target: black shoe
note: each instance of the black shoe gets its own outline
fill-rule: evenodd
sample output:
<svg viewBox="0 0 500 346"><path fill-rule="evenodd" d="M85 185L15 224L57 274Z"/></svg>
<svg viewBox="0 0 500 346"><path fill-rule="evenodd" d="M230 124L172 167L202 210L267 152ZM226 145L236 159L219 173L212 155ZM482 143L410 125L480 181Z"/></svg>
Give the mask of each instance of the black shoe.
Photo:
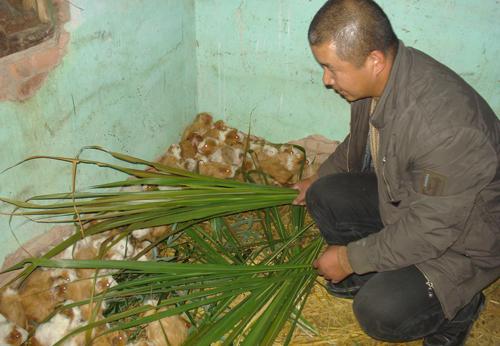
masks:
<svg viewBox="0 0 500 346"><path fill-rule="evenodd" d="M470 303L469 303L459 311L453 320L445 321L435 334L433 334L424 338L423 346L463 346L475 321L484 307L485 297L482 292L474 296Z"/></svg>
<svg viewBox="0 0 500 346"><path fill-rule="evenodd" d="M334 283L329 280L326 284L326 290L332 295L339 298L353 299L362 286L375 274L373 273L361 275L353 274L346 278L342 281L338 283Z"/></svg>

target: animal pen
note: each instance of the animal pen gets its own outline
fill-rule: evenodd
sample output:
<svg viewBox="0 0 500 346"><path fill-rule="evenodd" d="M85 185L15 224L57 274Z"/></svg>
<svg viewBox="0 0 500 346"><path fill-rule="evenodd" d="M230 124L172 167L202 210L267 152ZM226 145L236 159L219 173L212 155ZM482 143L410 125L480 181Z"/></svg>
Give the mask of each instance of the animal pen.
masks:
<svg viewBox="0 0 500 346"><path fill-rule="evenodd" d="M290 205L298 192L290 187L302 178L312 175L348 132L348 105L322 87L320 70L310 54L306 39L307 25L322 1L271 1L239 2L224 0L152 1L3 0L0 4L0 98L2 168L0 218L3 267L0 305L0 345L234 345L382 345L363 333L352 313L352 301L331 297L311 264L325 246L305 207ZM419 10L429 14L428 22L415 24L421 31L408 33L398 17L413 18L412 0L398 2L380 1L389 9L404 40L417 43L439 55L440 50L426 40L445 20L442 47L458 52L462 41L452 44L446 37L464 29L445 14L436 16L431 1L419 1ZM471 334L470 345L492 345L500 343L500 283L486 288L487 305ZM455 63L466 77L473 60L483 63L471 80L498 109L500 101L495 93L487 88L496 74L493 59L499 43ZM469 24L487 28L498 16L498 6L487 0L491 15L468 16ZM448 12L463 16L472 11L467 3L449 3Z"/></svg>

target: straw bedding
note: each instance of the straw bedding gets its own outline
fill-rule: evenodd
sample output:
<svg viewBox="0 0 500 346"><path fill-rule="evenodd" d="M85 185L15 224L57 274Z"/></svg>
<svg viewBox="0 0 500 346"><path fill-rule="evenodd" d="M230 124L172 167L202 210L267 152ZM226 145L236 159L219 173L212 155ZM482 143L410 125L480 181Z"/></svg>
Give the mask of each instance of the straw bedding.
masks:
<svg viewBox="0 0 500 346"><path fill-rule="evenodd" d="M345 345L371 345L375 346L390 345L422 345L422 340L397 344L376 341L365 334L361 329L352 312L352 301L347 299L341 299L331 296L322 286L324 280L319 278L304 308L303 315L317 330L319 335L312 335L301 329L296 329L291 345L297 346L336 345L340 346ZM485 346L500 345L500 279L484 291L486 298L486 305L479 318L474 325L466 345ZM275 345L279 345L282 339L278 339ZM287 327L281 335L286 335Z"/></svg>

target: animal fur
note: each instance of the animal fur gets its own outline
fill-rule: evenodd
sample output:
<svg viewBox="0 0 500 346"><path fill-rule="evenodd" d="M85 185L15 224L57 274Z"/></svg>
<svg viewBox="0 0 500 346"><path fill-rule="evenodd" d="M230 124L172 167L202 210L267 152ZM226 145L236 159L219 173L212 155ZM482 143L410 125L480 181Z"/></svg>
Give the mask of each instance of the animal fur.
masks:
<svg viewBox="0 0 500 346"><path fill-rule="evenodd" d="M23 344L26 340L28 335L27 331L11 322L6 320L4 316L0 314L0 345L11 345L18 346Z"/></svg>
<svg viewBox="0 0 500 346"><path fill-rule="evenodd" d="M204 135L208 130L212 124L212 120L213 120L212 116L208 113L199 113L196 117L193 123L186 128L183 133L181 140L188 140L194 134L200 135Z"/></svg>
<svg viewBox="0 0 500 346"><path fill-rule="evenodd" d="M161 345L180 346L184 343L188 336L188 331L191 325L184 318L178 315L170 316L151 323L147 325L146 330L147 340L154 345ZM162 308L156 311L151 310L146 313L145 316L149 316L157 312L161 312L167 310L166 308Z"/></svg>

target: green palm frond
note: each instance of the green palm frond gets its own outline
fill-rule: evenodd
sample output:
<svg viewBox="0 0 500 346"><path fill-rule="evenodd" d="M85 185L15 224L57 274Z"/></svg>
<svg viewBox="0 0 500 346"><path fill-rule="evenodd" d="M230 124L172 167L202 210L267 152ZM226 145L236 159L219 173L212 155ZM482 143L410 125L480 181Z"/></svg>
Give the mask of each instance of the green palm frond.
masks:
<svg viewBox="0 0 500 346"><path fill-rule="evenodd" d="M51 258L71 246L84 237L119 228L128 234L134 230L184 222L197 222L215 217L274 206L289 204L297 194L296 190L264 185L259 185L208 177L122 154L109 151L97 146L83 148L85 149L102 151L125 163L153 168L156 171L146 171L103 162L73 158L45 156L30 157L20 163L41 158L62 161L74 165L83 164L92 165L101 168L110 168L136 178L109 183L105 183L94 186L91 192L69 192L35 196L26 201L20 201L0 197L1 201L15 206L16 210L10 214L11 217L20 216L28 217L36 222L49 223L76 223L80 231L46 253L44 258ZM120 187L140 187L144 185L151 185L159 189L154 191L118 191ZM90 221L100 221L93 225Z"/></svg>
<svg viewBox="0 0 500 346"><path fill-rule="evenodd" d="M43 257L24 260L7 270L24 269L19 277L25 277L38 267L112 269L119 284L87 300L64 305L59 310L88 304L92 301L104 301L112 303L143 301L150 297L159 299L158 306L129 304L122 304L103 319L91 320L87 325L76 329L59 341L58 345L75 335L108 324L112 326L103 333L138 327L168 316L185 313L194 324L187 345L206 345L217 341L225 345L239 344L244 345L270 345L288 321L292 326L285 342L289 342L295 326L300 322L300 313L316 277L310 265L321 249L321 241L316 239L303 246L304 237L311 225L305 225L305 209L297 206L279 207L290 204L297 194L297 190L207 177L96 147L88 147L108 154L124 163L149 167L153 169L149 171L98 161L59 157L34 157L29 159L45 158L67 162L73 165L84 164L113 169L134 178L108 183L101 183L83 192L74 191L35 196L24 202L5 198L0 200L17 208L9 215L26 217L36 222L73 223L80 230L48 251ZM181 246L181 239L186 240L196 254L195 263L180 263L158 259L154 261L56 260L51 258L87 236L118 229L127 237L133 230L172 224L171 231L151 247L155 246L165 239L173 239L168 246ZM140 187L145 185L153 188L147 191L120 191L125 187ZM261 236L256 240L243 239L242 235L258 232ZM247 227L245 232L240 231L237 227ZM148 310L155 310L152 314L144 315ZM254 210L251 214L237 214Z"/></svg>
<svg viewBox="0 0 500 346"><path fill-rule="evenodd" d="M104 333L136 327L159 319L185 312L194 312L198 309L210 305L211 309L188 340L187 345L201 345L223 340L228 344L238 339L241 345L271 344L297 307L303 305L316 275L310 264L317 255L322 245L320 240L315 240L298 255L289 259L288 264L268 265L195 264L127 261L105 261L91 260L85 261L38 259L24 260L19 266L29 263L37 267L62 268L86 268L126 270L122 275L133 274L137 278L124 281L102 293L95 296L94 300L110 300L125 299L136 296L166 296L157 306L144 305L116 313L78 328L59 341L57 346L74 335L113 322L113 326ZM65 305L61 309L90 304L90 299ZM142 314L150 310L156 310L163 307L170 307L168 310L141 317ZM180 291L185 293L181 295L175 293Z"/></svg>

